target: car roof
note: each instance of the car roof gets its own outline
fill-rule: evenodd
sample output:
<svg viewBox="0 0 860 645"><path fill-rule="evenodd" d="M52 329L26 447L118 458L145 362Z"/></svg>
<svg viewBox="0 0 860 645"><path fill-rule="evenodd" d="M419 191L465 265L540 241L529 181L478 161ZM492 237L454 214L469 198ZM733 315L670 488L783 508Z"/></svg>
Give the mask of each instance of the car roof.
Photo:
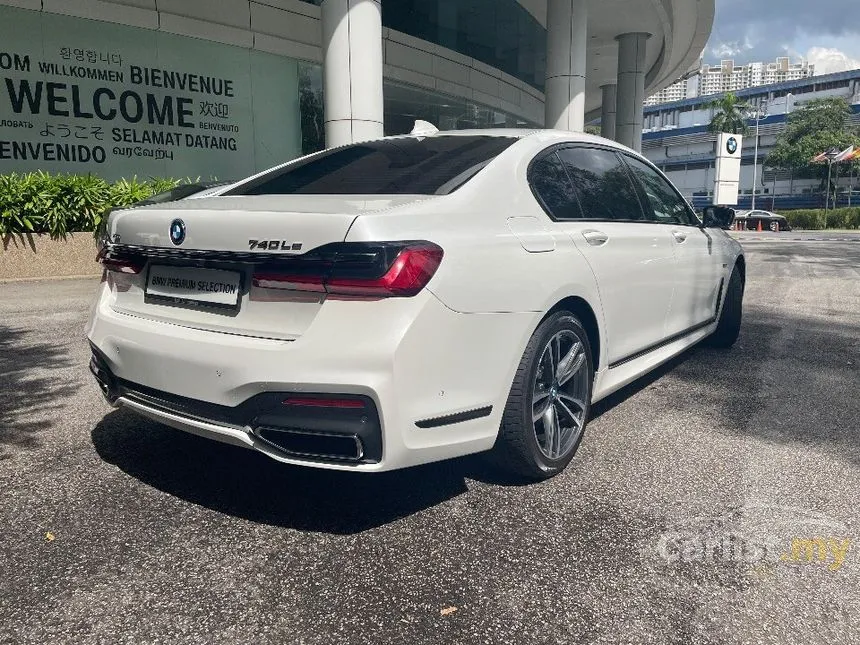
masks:
<svg viewBox="0 0 860 645"><path fill-rule="evenodd" d="M614 147L623 148L626 147L614 141L598 136L585 133L551 129L499 128L490 128L486 129L478 129L439 131L429 135L413 134L397 135L397 138L408 136L437 137L458 136L488 136L497 137L526 138L533 137L543 139L557 139L563 141L600 143Z"/></svg>
<svg viewBox="0 0 860 645"><path fill-rule="evenodd" d="M414 134L397 135L398 138L405 136L439 137L448 136L483 136L500 137L523 138L534 134L541 131L536 129L516 128L489 128L485 129L471 129L444 131L439 131L429 135Z"/></svg>
<svg viewBox="0 0 860 645"><path fill-rule="evenodd" d="M643 155L617 142L602 137L581 132L547 129L497 128L490 129L479 129L440 131L429 134L409 134L384 137L384 139L395 139L409 137L431 138L436 137L476 137L480 136L516 138L522 141L530 140L540 146L544 147L557 143L585 143L598 144L627 152L647 161Z"/></svg>

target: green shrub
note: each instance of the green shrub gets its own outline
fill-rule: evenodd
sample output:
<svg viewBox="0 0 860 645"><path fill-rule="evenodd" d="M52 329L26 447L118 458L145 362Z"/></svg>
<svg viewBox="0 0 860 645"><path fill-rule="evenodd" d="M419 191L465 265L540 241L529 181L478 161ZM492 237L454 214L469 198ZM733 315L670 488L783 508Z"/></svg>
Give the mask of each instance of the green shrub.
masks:
<svg viewBox="0 0 860 645"><path fill-rule="evenodd" d="M104 215L111 208L124 207L175 187L183 182L176 179L154 179L139 181L136 177L111 183L92 175L70 175L37 172L33 173L0 175L0 235L31 233L47 233L54 239L63 238L70 232L97 231Z"/></svg>
<svg viewBox="0 0 860 645"><path fill-rule="evenodd" d="M852 207L829 210L825 213L825 209L812 209L784 211L779 214L785 216L792 228L810 230L837 229L860 229L860 207Z"/></svg>
<svg viewBox="0 0 860 645"><path fill-rule="evenodd" d="M793 229L816 230L822 229L824 224L823 217L823 210L813 209L802 209L800 210L786 211L778 213L785 217Z"/></svg>

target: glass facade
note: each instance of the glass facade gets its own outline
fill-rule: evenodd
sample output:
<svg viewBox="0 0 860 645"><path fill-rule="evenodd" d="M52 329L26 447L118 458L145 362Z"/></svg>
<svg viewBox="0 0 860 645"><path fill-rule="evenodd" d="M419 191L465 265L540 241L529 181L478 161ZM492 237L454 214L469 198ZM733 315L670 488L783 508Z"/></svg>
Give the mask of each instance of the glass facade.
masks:
<svg viewBox="0 0 860 645"><path fill-rule="evenodd" d="M539 126L509 113L482 105L466 98L449 96L435 91L415 87L386 80L384 84L384 127L386 136L409 133L413 129L415 121L420 119L432 123L441 130L482 129L487 128L531 128ZM299 94L301 110L301 126L302 154L308 154L325 148L322 67L314 63L301 62L299 66Z"/></svg>
<svg viewBox="0 0 860 645"><path fill-rule="evenodd" d="M384 105L385 109L384 124L386 135L404 134L410 132L418 119L430 122L441 130L481 129L488 128L528 128L537 126L520 118L497 109L487 107L465 98L451 97L431 90L427 90L385 80L384 91Z"/></svg>
<svg viewBox="0 0 860 645"><path fill-rule="evenodd" d="M299 94L301 129L301 147L303 155L310 154L325 148L323 89L322 67L316 63L300 62L298 70L299 78Z"/></svg>
<svg viewBox="0 0 860 645"><path fill-rule="evenodd" d="M450 49L501 70L542 91L544 87L546 60L546 31L534 17L515 0L396 0L382 3L384 26ZM322 0L304 0L318 6Z"/></svg>

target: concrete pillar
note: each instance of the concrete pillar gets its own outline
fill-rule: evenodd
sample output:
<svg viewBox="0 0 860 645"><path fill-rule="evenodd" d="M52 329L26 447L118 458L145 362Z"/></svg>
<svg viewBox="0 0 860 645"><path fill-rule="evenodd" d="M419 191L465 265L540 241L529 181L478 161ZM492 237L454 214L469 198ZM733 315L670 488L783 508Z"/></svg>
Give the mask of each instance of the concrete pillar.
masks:
<svg viewBox="0 0 860 645"><path fill-rule="evenodd" d="M617 86L614 84L601 85L602 95L601 132L601 136L608 139L615 140L616 134L616 104L617 100L616 95Z"/></svg>
<svg viewBox="0 0 860 645"><path fill-rule="evenodd" d="M326 145L332 147L382 137L384 132L382 25L380 0L323 0L321 6L324 63L324 98Z"/></svg>
<svg viewBox="0 0 860 645"><path fill-rule="evenodd" d="M547 61L545 97L545 127L580 132L584 130L587 29L587 0L549 0L547 11Z"/></svg>
<svg viewBox="0 0 860 645"><path fill-rule="evenodd" d="M650 35L645 33L627 33L617 37L619 44L616 112L616 141L637 151L641 151L642 139L644 99L646 42Z"/></svg>

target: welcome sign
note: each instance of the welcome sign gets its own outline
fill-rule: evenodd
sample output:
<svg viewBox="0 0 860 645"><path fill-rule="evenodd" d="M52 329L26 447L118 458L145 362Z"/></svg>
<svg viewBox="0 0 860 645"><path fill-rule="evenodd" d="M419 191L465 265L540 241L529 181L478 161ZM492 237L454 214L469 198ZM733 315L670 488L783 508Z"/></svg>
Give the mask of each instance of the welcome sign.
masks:
<svg viewBox="0 0 860 645"><path fill-rule="evenodd" d="M0 172L41 170L78 173L93 173L111 179L136 175L237 179L297 156L300 152L300 128L297 61L269 54L160 32L0 6Z"/></svg>

